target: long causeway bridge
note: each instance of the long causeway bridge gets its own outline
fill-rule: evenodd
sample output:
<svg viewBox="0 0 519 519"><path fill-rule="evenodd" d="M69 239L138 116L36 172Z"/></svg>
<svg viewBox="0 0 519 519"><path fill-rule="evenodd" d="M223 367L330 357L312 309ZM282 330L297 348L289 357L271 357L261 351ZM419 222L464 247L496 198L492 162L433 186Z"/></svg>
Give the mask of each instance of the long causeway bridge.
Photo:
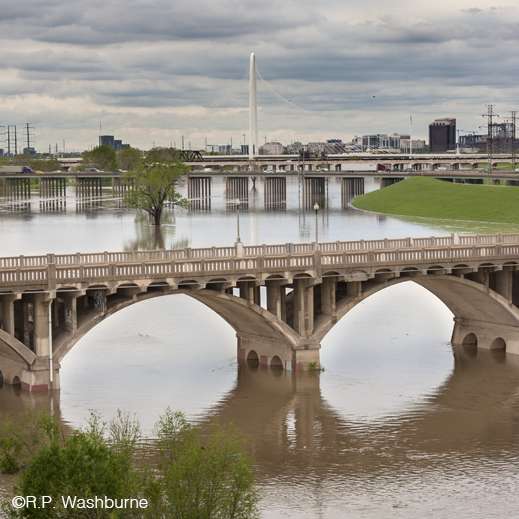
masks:
<svg viewBox="0 0 519 519"><path fill-rule="evenodd" d="M456 344L473 344L485 349L505 349L507 353L519 354L519 234L471 235L452 234L442 237L367 240L344 242L246 246L239 242L230 247L191 248L164 250L7 257L0 260L0 374L6 383L17 384L30 391L58 389L60 362L79 339L105 318L131 305L155 297L171 294L185 294L205 304L226 320L237 333L238 358L298 371L319 367L319 352L321 342L334 325L350 310L369 296L397 283L411 281L423 286L444 302L454 315L452 342Z"/></svg>

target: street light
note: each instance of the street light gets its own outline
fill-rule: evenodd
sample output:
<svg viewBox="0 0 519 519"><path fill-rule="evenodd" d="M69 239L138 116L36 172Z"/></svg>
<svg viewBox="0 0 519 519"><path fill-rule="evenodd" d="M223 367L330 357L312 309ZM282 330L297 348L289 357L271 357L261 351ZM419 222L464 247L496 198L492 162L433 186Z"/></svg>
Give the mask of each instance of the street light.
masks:
<svg viewBox="0 0 519 519"><path fill-rule="evenodd" d="M237 243L240 243L240 235L239 216L239 208L241 204L241 202L239 198L237 198L235 202L237 210Z"/></svg>
<svg viewBox="0 0 519 519"><path fill-rule="evenodd" d="M319 206L316 202L314 206L315 214L315 244L317 248L318 242L318 216Z"/></svg>

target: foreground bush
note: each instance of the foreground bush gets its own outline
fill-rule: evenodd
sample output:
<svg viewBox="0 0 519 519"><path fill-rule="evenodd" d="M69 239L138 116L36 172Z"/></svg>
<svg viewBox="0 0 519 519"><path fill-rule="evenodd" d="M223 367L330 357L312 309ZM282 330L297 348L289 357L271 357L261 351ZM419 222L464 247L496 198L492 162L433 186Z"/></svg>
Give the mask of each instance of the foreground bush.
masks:
<svg viewBox="0 0 519 519"><path fill-rule="evenodd" d="M9 519L59 519L88 518L105 519L134 518L173 519L252 518L257 516L258 497L255 490L251 459L244 450L245 441L243 435L232 425L222 426L214 424L210 436L202 437L199 431L188 423L182 413L173 413L169 408L159 419L154 430L157 439L151 440L156 447L157 464L142 462L145 456L139 423L122 412L108 424L102 423L98 415L93 414L86 428L65 439L59 430L59 424L51 416L43 414L33 420L34 428L29 436L23 437L11 426L4 429L0 440L12 440L28 452L25 466L21 467L19 481L14 490L14 496L35 496L35 502L26 503L19 509L6 499L1 507ZM21 453L9 445L9 456L0 457L0 467L12 471Z"/></svg>

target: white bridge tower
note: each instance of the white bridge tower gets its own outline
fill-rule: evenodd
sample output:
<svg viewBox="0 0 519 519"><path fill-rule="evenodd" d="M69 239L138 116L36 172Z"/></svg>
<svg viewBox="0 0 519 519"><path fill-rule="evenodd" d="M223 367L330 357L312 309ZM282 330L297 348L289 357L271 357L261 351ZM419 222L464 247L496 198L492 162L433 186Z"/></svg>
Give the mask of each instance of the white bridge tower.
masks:
<svg viewBox="0 0 519 519"><path fill-rule="evenodd" d="M250 61L250 73L249 96L249 160L253 160L255 152L258 153L258 132L257 109L257 95L256 72L255 54L251 52Z"/></svg>

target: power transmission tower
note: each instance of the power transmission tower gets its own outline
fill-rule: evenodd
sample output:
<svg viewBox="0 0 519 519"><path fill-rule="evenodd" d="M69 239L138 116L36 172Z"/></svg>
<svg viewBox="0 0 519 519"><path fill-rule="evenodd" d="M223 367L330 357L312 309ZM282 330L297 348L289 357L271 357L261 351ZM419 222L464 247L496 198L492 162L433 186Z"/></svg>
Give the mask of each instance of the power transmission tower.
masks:
<svg viewBox="0 0 519 519"><path fill-rule="evenodd" d="M487 108L487 113L481 115L487 118L487 158L488 162L487 163L488 171L487 171L489 183L490 183L492 168L493 141L493 117L499 117L499 115L494 113L493 110L494 105L485 105Z"/></svg>
<svg viewBox="0 0 519 519"><path fill-rule="evenodd" d="M515 170L515 156L516 134L516 117L517 111L510 111L511 114L511 118L509 118L511 121L511 144L512 164L512 169Z"/></svg>
<svg viewBox="0 0 519 519"><path fill-rule="evenodd" d="M8 156L12 157L17 155L17 136L16 125L8 125L7 130L7 138Z"/></svg>
<svg viewBox="0 0 519 519"><path fill-rule="evenodd" d="M26 123L26 129L27 149L27 153L30 153L31 145L31 141L34 146L34 133L33 133L35 128L29 126L29 123Z"/></svg>
<svg viewBox="0 0 519 519"><path fill-rule="evenodd" d="M1 153L2 156L5 155L5 150L4 148L6 140L5 130L5 126L1 125L0 126L0 139Z"/></svg>

